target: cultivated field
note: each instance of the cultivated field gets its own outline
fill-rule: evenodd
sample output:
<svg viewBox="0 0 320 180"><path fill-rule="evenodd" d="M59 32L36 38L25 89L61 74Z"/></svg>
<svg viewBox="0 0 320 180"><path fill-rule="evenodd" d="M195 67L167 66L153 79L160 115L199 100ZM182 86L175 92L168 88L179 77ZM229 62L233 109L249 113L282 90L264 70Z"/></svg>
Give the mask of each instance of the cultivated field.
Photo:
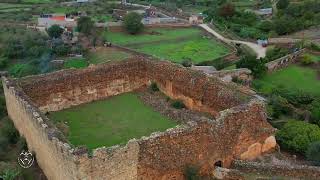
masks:
<svg viewBox="0 0 320 180"><path fill-rule="evenodd" d="M77 145L85 145L91 149L104 146L110 146L118 144L122 144L133 138L139 138L143 136L149 136L152 132L159 131L163 131L169 128L176 126L176 123L165 117L142 103L135 93L126 93L103 100L81 105L57 112L54 112L49 115L50 119L65 123L69 128L69 139L72 144Z"/></svg>
<svg viewBox="0 0 320 180"><path fill-rule="evenodd" d="M144 53L163 59L181 63L184 60L190 60L196 63L201 63L199 62L214 60L229 53L230 51L225 45L221 43L210 37L205 36L200 29L192 28L179 28L175 29L169 28L158 28L156 29L149 29L145 32L141 34L137 35L131 35L124 32L106 32L105 36L107 40L119 45L125 46L140 52Z"/></svg>
<svg viewBox="0 0 320 180"><path fill-rule="evenodd" d="M95 50L90 52L88 56L88 60L90 64L98 64L107 62L112 61L118 61L126 59L132 56L131 54L120 50L116 48L108 47L109 48L100 47Z"/></svg>

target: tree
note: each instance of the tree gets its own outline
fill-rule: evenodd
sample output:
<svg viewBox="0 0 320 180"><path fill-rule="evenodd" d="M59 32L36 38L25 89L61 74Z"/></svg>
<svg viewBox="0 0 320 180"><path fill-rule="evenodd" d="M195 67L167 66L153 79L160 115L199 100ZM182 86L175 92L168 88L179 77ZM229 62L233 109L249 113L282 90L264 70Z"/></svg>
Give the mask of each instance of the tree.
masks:
<svg viewBox="0 0 320 180"><path fill-rule="evenodd" d="M90 35L94 26L94 22L92 21L90 17L84 16L82 18L81 16L77 22L77 25L79 32L83 33L87 35Z"/></svg>
<svg viewBox="0 0 320 180"><path fill-rule="evenodd" d="M320 141L320 130L319 126L302 121L290 120L284 126L281 130L277 131L276 136L277 140L281 146L287 149L300 153L306 153L308 148L311 143L318 141Z"/></svg>
<svg viewBox="0 0 320 180"><path fill-rule="evenodd" d="M49 36L52 38L60 38L64 30L58 25L52 25L47 31Z"/></svg>
<svg viewBox="0 0 320 180"><path fill-rule="evenodd" d="M124 21L123 24L125 29L131 34L136 34L142 31L144 27L144 26L141 21L142 19L142 18L138 13L134 12L130 12L124 17Z"/></svg>
<svg viewBox="0 0 320 180"><path fill-rule="evenodd" d="M244 56L237 62L236 67L239 68L247 68L251 70L254 77L260 77L265 74L266 70L266 68L263 61L258 59L257 60L255 56L245 55L247 56Z"/></svg>
<svg viewBox="0 0 320 180"><path fill-rule="evenodd" d="M318 142L315 142L311 144L310 145L308 148L307 152L306 153L307 159L314 162L316 166L317 165L320 165L320 141L316 141Z"/></svg>
<svg viewBox="0 0 320 180"><path fill-rule="evenodd" d="M286 9L289 5L290 1L289 3L289 0L279 0L276 5L278 9Z"/></svg>
<svg viewBox="0 0 320 180"><path fill-rule="evenodd" d="M220 7L218 13L219 11L219 15L226 18L227 17L232 17L235 13L235 8L233 4L231 3L226 3L224 4Z"/></svg>

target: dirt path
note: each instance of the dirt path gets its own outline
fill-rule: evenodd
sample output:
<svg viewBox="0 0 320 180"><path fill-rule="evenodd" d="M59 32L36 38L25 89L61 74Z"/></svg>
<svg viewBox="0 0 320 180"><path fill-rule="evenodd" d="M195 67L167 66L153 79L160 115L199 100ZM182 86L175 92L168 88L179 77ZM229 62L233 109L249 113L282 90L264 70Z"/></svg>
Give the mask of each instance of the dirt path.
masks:
<svg viewBox="0 0 320 180"><path fill-rule="evenodd" d="M200 24L199 26L216 37L218 39L226 43L235 43L244 44L251 48L257 55L257 59L262 58L264 58L266 55L266 48L263 47L257 44L250 42L235 40L228 39L224 37L215 31L206 24Z"/></svg>

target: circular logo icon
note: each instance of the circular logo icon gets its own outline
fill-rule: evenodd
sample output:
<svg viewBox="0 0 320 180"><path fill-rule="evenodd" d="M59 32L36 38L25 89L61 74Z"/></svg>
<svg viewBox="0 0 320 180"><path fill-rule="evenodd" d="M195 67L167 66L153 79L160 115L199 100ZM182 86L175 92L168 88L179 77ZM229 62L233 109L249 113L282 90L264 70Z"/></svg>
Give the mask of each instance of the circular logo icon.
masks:
<svg viewBox="0 0 320 180"><path fill-rule="evenodd" d="M23 150L19 155L18 160L19 165L24 168L29 168L33 165L34 159L34 158L31 152Z"/></svg>

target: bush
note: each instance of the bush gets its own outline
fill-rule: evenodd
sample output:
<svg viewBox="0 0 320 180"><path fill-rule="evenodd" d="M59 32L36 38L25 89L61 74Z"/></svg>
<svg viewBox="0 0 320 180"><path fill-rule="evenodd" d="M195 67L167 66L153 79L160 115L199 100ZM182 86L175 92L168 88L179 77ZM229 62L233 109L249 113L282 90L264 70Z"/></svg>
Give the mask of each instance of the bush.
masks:
<svg viewBox="0 0 320 180"><path fill-rule="evenodd" d="M8 142L11 144L16 144L18 142L19 138L19 134L17 130L15 128L11 120L6 118L7 119L4 119L2 128L1 129L0 133L1 133L0 135L6 138L7 138Z"/></svg>
<svg viewBox="0 0 320 180"><path fill-rule="evenodd" d="M251 70L254 77L259 77L263 76L266 72L266 68L263 61L261 60L256 59L256 57L246 55L248 56L244 56L236 63L236 67L239 68L247 68Z"/></svg>
<svg viewBox="0 0 320 180"><path fill-rule="evenodd" d="M134 12L130 12L132 13L128 13L124 18L124 20L123 24L125 29L131 34L136 34L142 31L144 27L144 26L141 21L142 19L142 18L139 13Z"/></svg>
<svg viewBox="0 0 320 180"><path fill-rule="evenodd" d="M272 108L272 117L276 118L281 117L279 116L283 114L287 115L291 114L292 110L292 106L290 105L286 99L280 96L275 95L270 98L270 102L269 104Z"/></svg>
<svg viewBox="0 0 320 180"><path fill-rule="evenodd" d="M312 122L315 123L320 126L320 98L319 98L315 100L311 103L311 114Z"/></svg>
<svg viewBox="0 0 320 180"><path fill-rule="evenodd" d="M311 49L315 51L320 51L320 45L312 42L310 45L310 49Z"/></svg>
<svg viewBox="0 0 320 180"><path fill-rule="evenodd" d="M228 3L224 4L220 7L218 11L219 15L226 18L227 17L232 17L235 13L235 8L233 4L231 3Z"/></svg>
<svg viewBox="0 0 320 180"><path fill-rule="evenodd" d="M192 65L192 61L189 59L184 60L182 61L182 65L185 67L191 67Z"/></svg>
<svg viewBox="0 0 320 180"><path fill-rule="evenodd" d="M173 107L177 109L181 109L185 108L185 106L183 102L179 100L176 100L172 102L171 105Z"/></svg>
<svg viewBox="0 0 320 180"><path fill-rule="evenodd" d="M302 56L301 63L304 65L310 65L314 63L311 56L309 54L305 54Z"/></svg>
<svg viewBox="0 0 320 180"><path fill-rule="evenodd" d="M49 36L52 38L60 38L64 30L58 25L52 25L47 31Z"/></svg>
<svg viewBox="0 0 320 180"><path fill-rule="evenodd" d="M288 1L290 0L279 0L276 5L278 9L286 9L288 6L290 2Z"/></svg>
<svg viewBox="0 0 320 180"><path fill-rule="evenodd" d="M90 35L94 27L94 23L91 19L91 18L87 16L83 16L79 18L77 22L77 27L79 31L79 32L83 33L87 35Z"/></svg>
<svg viewBox="0 0 320 180"><path fill-rule="evenodd" d="M314 162L316 166L317 165L320 165L320 141L319 141L312 143L308 148L307 153L306 151L306 156L308 160Z"/></svg>
<svg viewBox="0 0 320 180"><path fill-rule="evenodd" d="M154 82L152 82L150 88L151 86L151 90L155 92L158 91L159 91L159 89L156 83Z"/></svg>
<svg viewBox="0 0 320 180"><path fill-rule="evenodd" d="M201 177L199 175L199 168L193 166L190 166L186 167L184 171L184 175L186 180L200 180Z"/></svg>
<svg viewBox="0 0 320 180"><path fill-rule="evenodd" d="M320 130L319 126L301 121L289 120L284 126L281 130L277 131L276 136L277 140L281 146L285 148L285 149L292 150L292 151L304 154L307 150L311 143L318 141L320 141Z"/></svg>
<svg viewBox="0 0 320 180"><path fill-rule="evenodd" d="M4 180L13 180L17 179L21 172L17 169L6 169L4 173L0 175L0 179L1 178Z"/></svg>

